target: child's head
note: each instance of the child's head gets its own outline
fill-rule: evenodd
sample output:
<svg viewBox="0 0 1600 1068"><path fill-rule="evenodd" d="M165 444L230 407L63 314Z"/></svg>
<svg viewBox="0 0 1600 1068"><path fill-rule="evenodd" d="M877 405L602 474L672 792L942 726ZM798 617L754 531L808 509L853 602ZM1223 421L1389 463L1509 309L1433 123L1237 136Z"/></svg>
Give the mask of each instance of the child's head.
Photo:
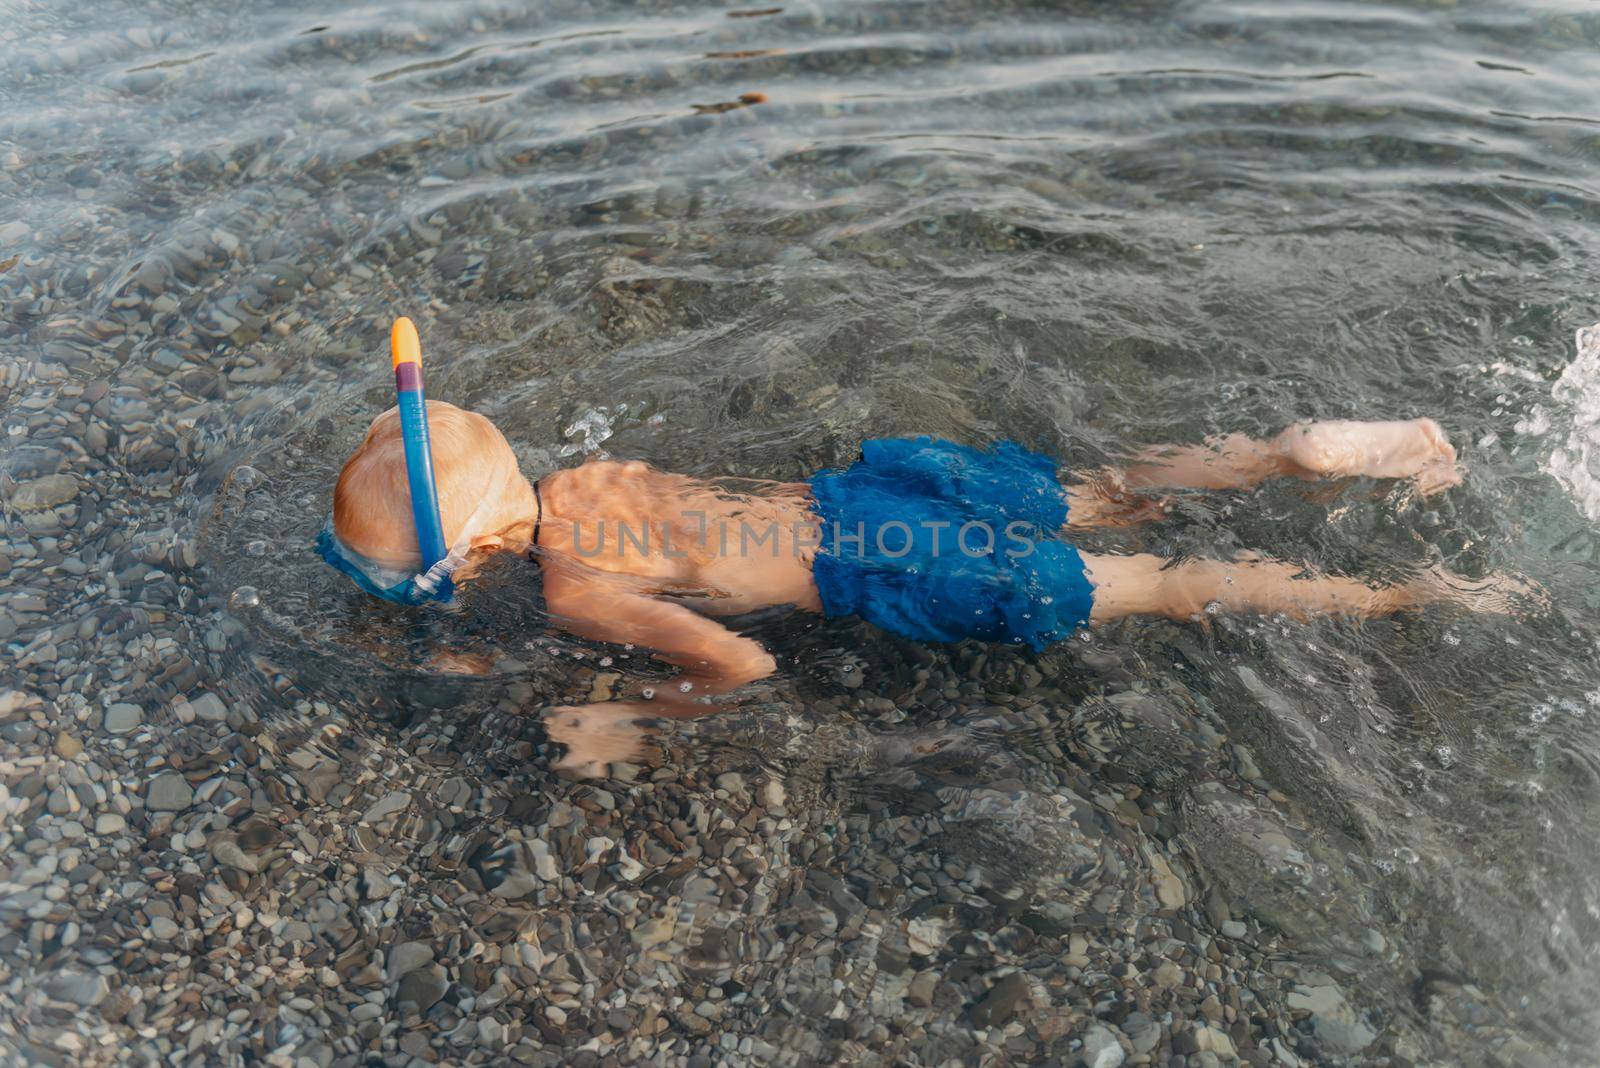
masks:
<svg viewBox="0 0 1600 1068"><path fill-rule="evenodd" d="M441 401L427 401L429 431L441 521L447 546L481 551L522 550L530 540L536 507L533 492L505 438L487 418ZM376 564L398 571L417 571L421 567L398 410L393 407L374 419L361 445L343 467L334 491L333 532L345 546Z"/></svg>

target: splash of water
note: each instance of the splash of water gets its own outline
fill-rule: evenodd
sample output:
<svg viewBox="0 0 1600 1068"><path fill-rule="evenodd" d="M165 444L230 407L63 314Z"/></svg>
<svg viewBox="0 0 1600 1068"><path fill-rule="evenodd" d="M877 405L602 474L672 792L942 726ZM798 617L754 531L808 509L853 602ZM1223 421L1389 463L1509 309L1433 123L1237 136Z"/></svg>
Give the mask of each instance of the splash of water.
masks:
<svg viewBox="0 0 1600 1068"><path fill-rule="evenodd" d="M1554 449L1545 465L1546 472L1559 481L1590 520L1600 522L1600 323L1578 330L1576 334L1576 356L1551 389L1554 400L1572 412L1572 428L1565 442Z"/></svg>
<svg viewBox="0 0 1600 1068"><path fill-rule="evenodd" d="M566 428L564 434L570 441L560 449L560 455L569 456L581 453L587 457L607 458L607 452L601 447L613 434L616 421L626 414L628 406L625 401L613 409L603 406L588 409Z"/></svg>

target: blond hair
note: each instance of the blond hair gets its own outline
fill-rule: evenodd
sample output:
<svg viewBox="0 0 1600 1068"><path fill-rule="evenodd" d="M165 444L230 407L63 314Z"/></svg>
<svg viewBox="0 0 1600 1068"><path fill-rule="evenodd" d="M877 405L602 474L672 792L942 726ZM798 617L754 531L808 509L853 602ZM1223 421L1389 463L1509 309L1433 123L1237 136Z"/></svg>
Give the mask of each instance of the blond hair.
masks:
<svg viewBox="0 0 1600 1068"><path fill-rule="evenodd" d="M336 537L356 552L380 560L416 560L418 552L398 408L391 408L374 419L363 441L341 470L334 492L333 520ZM507 478L517 473L516 457L500 431L485 417L444 402L428 400L427 411L438 502L446 546L453 545L463 538L479 532L463 529L482 501L501 491Z"/></svg>

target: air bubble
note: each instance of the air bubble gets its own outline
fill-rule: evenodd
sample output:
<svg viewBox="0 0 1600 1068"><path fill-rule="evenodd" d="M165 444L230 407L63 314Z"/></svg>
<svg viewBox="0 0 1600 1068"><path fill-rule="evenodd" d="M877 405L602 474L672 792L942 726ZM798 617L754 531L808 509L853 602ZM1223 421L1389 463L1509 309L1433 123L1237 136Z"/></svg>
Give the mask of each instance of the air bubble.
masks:
<svg viewBox="0 0 1600 1068"><path fill-rule="evenodd" d="M1440 744L1434 747L1433 756L1441 768L1448 769L1452 767L1457 760L1451 745Z"/></svg>
<svg viewBox="0 0 1600 1068"><path fill-rule="evenodd" d="M257 539L246 543L245 550L248 556L261 557L266 555L269 550L269 546L267 542L263 540Z"/></svg>
<svg viewBox="0 0 1600 1068"><path fill-rule="evenodd" d="M1418 853L1409 847L1402 846L1395 849L1394 854L1397 859L1408 865L1416 864L1420 861L1420 857Z"/></svg>
<svg viewBox="0 0 1600 1068"><path fill-rule="evenodd" d="M693 684L687 680L679 684L678 688L681 692L686 693L691 692L693 688Z"/></svg>
<svg viewBox="0 0 1600 1068"><path fill-rule="evenodd" d="M613 658L609 656L604 656L599 661L599 665L603 667L610 667L613 663Z"/></svg>
<svg viewBox="0 0 1600 1068"><path fill-rule="evenodd" d="M231 608L235 610L244 610L257 607L260 603L259 591L253 586L240 586L232 592L229 602Z"/></svg>
<svg viewBox="0 0 1600 1068"><path fill-rule="evenodd" d="M655 693L654 689L646 687L641 691L641 695L644 700L653 700Z"/></svg>

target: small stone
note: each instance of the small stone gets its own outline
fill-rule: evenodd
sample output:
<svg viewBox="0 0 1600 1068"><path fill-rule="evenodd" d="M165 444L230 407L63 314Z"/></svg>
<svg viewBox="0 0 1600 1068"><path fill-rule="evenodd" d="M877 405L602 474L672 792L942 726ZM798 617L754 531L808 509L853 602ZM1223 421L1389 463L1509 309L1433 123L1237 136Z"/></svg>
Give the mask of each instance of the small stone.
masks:
<svg viewBox="0 0 1600 1068"><path fill-rule="evenodd" d="M758 799L763 807L769 810L782 810L786 800L786 791L782 782L775 780L768 780L761 785L758 794Z"/></svg>
<svg viewBox="0 0 1600 1068"><path fill-rule="evenodd" d="M1155 968L1152 974L1157 985L1163 988L1171 989L1183 984L1183 973L1177 964L1169 960L1163 960L1163 962Z"/></svg>
<svg viewBox="0 0 1600 1068"><path fill-rule="evenodd" d="M187 781L179 772L169 771L156 775L146 786L146 808L152 811L183 811L192 805L194 791Z"/></svg>
<svg viewBox="0 0 1600 1068"><path fill-rule="evenodd" d="M918 973L909 984L906 997L908 1002L914 1006L924 1008L931 1007L939 975L930 969Z"/></svg>
<svg viewBox="0 0 1600 1068"><path fill-rule="evenodd" d="M1244 923L1239 921L1230 920L1221 924L1221 932L1224 936L1234 940L1242 939L1248 934L1248 929Z"/></svg>
<svg viewBox="0 0 1600 1068"><path fill-rule="evenodd" d="M611 700L613 696L613 687L622 677L621 672L599 672L594 677L589 698L589 703L598 703Z"/></svg>
<svg viewBox="0 0 1600 1068"><path fill-rule="evenodd" d="M149 923L149 931L152 937L161 941L169 941L176 938L182 930L175 921L169 918L161 916L154 916Z"/></svg>
<svg viewBox="0 0 1600 1068"><path fill-rule="evenodd" d="M127 703L113 704L106 712L103 721L104 728L109 734L120 735L128 733L138 728L142 722L142 711L138 706Z"/></svg>
<svg viewBox="0 0 1600 1068"><path fill-rule="evenodd" d="M670 941L675 931L676 923L675 918L669 915L649 919L635 927L631 933L632 940L641 947L647 949Z"/></svg>
<svg viewBox="0 0 1600 1068"><path fill-rule="evenodd" d="M190 699L189 703L195 715L201 720L209 722L222 722L226 720L227 714L227 707L216 694L207 692L197 697Z"/></svg>
<svg viewBox="0 0 1600 1068"><path fill-rule="evenodd" d="M1082 1061L1085 1068L1117 1068L1124 1063L1125 1054L1116 1037L1109 1028L1102 1024L1096 1023L1090 1027L1083 1037Z"/></svg>
<svg viewBox="0 0 1600 1068"><path fill-rule="evenodd" d="M438 965L427 968L419 968L410 972L400 981L395 1000L399 1006L412 1005L418 1013L425 1013L443 998L448 989L448 983Z"/></svg>
<svg viewBox="0 0 1600 1068"><path fill-rule="evenodd" d="M125 818L120 814L113 812L99 814L96 818L94 829L97 836L109 836L119 834L126 830L127 826Z"/></svg>
<svg viewBox="0 0 1600 1068"><path fill-rule="evenodd" d="M362 817L363 822L377 823L406 809L411 804L411 796L408 792L396 790L390 793L373 804Z"/></svg>
<svg viewBox="0 0 1600 1068"><path fill-rule="evenodd" d="M511 900L523 898L538 889L540 883L532 873L524 870L514 869L507 872L505 876L490 892L498 897Z"/></svg>
<svg viewBox="0 0 1600 1068"><path fill-rule="evenodd" d="M1342 991L1335 985L1321 985L1313 987L1302 987L1289 994L1286 1000L1290 1007L1311 1013L1314 1033L1321 1043L1337 1053L1349 1056L1360 1052L1377 1039L1376 1032L1360 1018L1346 1000Z"/></svg>
<svg viewBox="0 0 1600 1068"><path fill-rule="evenodd" d="M975 1026L983 1028L1000 1025L1010 1020L1023 1002L1031 998L1031 991L1025 976L1019 972L1011 972L997 982L974 1008L972 1012L972 1019Z"/></svg>
<svg viewBox="0 0 1600 1068"><path fill-rule="evenodd" d="M83 750L83 743L71 734L63 733L56 738L55 749L58 756L65 760L74 760Z"/></svg>
<svg viewBox="0 0 1600 1068"><path fill-rule="evenodd" d="M1165 860L1158 856L1152 856L1151 860L1157 898L1162 907L1169 909L1179 909L1186 903L1186 894L1183 884L1167 864Z"/></svg>
<svg viewBox="0 0 1600 1068"><path fill-rule="evenodd" d="M390 950L387 968L388 976L391 981L397 981L418 968L432 962L434 955L431 945L418 941L408 941L395 944Z"/></svg>
<svg viewBox="0 0 1600 1068"><path fill-rule="evenodd" d="M43 978L42 989L47 996L58 1001L67 1001L86 1007L96 1006L105 999L109 991L109 985L105 977L97 973L88 973L72 971L61 971Z"/></svg>
<svg viewBox="0 0 1600 1068"><path fill-rule="evenodd" d="M1162 1027L1156 1020L1141 1012L1133 1012L1121 1023L1121 1029L1128 1037L1135 1054L1147 1054L1158 1045L1162 1036Z"/></svg>
<svg viewBox="0 0 1600 1068"><path fill-rule="evenodd" d="M56 474L18 484L11 495L11 504L20 512L41 512L70 502L76 498L80 491L80 484L77 478L70 474Z"/></svg>
<svg viewBox="0 0 1600 1068"><path fill-rule="evenodd" d="M211 845L210 852L218 864L248 873L255 873L258 869L257 862L241 848L236 839L230 835L219 836Z"/></svg>
<svg viewBox="0 0 1600 1068"><path fill-rule="evenodd" d="M730 772L718 776L715 781L716 787L731 794L743 793L745 786L745 779L740 773Z"/></svg>
<svg viewBox="0 0 1600 1068"><path fill-rule="evenodd" d="M546 882L553 882L558 878L559 872L549 848L548 844L541 839L537 839L529 844L529 850L534 862L533 871L542 880Z"/></svg>

